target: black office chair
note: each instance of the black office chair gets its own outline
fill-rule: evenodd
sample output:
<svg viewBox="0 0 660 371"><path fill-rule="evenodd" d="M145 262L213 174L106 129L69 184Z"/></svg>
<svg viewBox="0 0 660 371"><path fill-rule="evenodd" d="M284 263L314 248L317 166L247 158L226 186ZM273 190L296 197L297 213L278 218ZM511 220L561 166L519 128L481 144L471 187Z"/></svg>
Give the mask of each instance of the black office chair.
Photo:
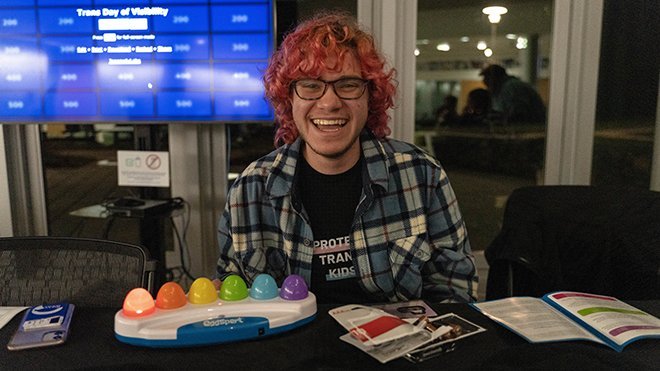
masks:
<svg viewBox="0 0 660 371"><path fill-rule="evenodd" d="M512 296L539 296L556 290L573 290L615 296L621 299L660 299L660 193L638 189L598 186L533 186L517 189L511 194L507 202L501 231L484 252L489 265L489 273L486 291L486 300Z"/></svg>
<svg viewBox="0 0 660 371"><path fill-rule="evenodd" d="M153 272L155 268L155 262L149 259L148 252L140 246L115 241L62 237L0 237L0 306L27 306L66 301L78 306L97 307L121 307L126 294L133 288L142 287L153 293Z"/></svg>

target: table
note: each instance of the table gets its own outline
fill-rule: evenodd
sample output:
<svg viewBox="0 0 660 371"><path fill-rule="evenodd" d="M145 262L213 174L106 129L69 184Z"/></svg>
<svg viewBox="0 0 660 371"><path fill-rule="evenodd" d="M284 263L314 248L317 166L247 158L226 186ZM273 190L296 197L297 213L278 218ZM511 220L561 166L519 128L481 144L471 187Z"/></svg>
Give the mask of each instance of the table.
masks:
<svg viewBox="0 0 660 371"><path fill-rule="evenodd" d="M345 330L326 313L335 305L319 305L317 318L310 324L286 333L257 340L192 348L158 349L135 347L119 342L114 338L113 319L116 309L76 308L68 340L64 345L46 348L9 352L5 347L18 325L21 315L17 316L0 331L0 370L48 369L136 369L239 370L243 369L256 370L337 370L360 369L399 370L422 369L446 370L451 369L506 369L510 368L575 369L652 369L660 364L660 343L656 340L643 340L631 344L619 353L603 345L585 341L538 344L531 344L464 304L442 304L431 306L440 314L452 312L487 329L488 331L460 340L454 351L419 364L413 364L404 359L397 359L382 365L376 360L338 339ZM660 300L629 303L656 316L660 313Z"/></svg>

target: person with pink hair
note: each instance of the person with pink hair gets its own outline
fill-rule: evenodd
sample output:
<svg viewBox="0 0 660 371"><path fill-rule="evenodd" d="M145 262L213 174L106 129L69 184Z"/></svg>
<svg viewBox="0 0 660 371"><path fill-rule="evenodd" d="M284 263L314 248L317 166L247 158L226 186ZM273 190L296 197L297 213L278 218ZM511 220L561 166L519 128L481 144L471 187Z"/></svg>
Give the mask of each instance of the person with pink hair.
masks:
<svg viewBox="0 0 660 371"><path fill-rule="evenodd" d="M354 18L341 12L320 14L298 25L285 39L270 61L264 75L265 92L276 113L275 151L251 163L233 183L218 228L220 252L215 283L218 288L229 274L240 274L249 285L259 273L268 273L279 282L288 274L297 274L303 278L320 303L362 303L405 301L422 298L435 302L446 301L468 302L476 300L477 276L465 225L447 175L437 160L416 146L389 138L388 110L394 106L395 70L387 66L371 35L361 29Z"/></svg>

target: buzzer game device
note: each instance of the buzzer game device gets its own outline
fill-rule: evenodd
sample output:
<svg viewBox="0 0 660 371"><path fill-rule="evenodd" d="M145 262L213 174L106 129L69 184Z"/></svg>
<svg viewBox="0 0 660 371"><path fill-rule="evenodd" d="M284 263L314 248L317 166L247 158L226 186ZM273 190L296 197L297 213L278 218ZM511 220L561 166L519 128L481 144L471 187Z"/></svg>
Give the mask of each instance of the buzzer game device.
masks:
<svg viewBox="0 0 660 371"><path fill-rule="evenodd" d="M134 345L150 347L178 347L208 345L250 339L285 332L309 323L315 318L317 309L315 295L309 291L302 277L295 275L288 275L279 289L274 279L269 274L260 274L255 279L252 286L249 290L243 279L236 275L229 276L223 281L219 293L209 278L198 278L193 282L186 296L181 286L174 282L167 282L159 289L155 301L148 291L142 288L137 288L130 291L125 298L122 309L116 313L114 326L115 336L119 341Z"/></svg>

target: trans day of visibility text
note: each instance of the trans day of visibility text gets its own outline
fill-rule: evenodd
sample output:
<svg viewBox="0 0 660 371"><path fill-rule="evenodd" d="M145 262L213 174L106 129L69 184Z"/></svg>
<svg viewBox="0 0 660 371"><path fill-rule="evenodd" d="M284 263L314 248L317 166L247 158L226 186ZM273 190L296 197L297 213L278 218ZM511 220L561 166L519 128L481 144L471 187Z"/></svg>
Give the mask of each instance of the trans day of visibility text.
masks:
<svg viewBox="0 0 660 371"><path fill-rule="evenodd" d="M77 15L80 17L95 17L104 16L108 17L131 16L161 16L166 17L169 12L169 8L157 7L144 7L140 8L136 7L129 7L121 9L106 8L98 9L82 9L80 8L76 9Z"/></svg>

